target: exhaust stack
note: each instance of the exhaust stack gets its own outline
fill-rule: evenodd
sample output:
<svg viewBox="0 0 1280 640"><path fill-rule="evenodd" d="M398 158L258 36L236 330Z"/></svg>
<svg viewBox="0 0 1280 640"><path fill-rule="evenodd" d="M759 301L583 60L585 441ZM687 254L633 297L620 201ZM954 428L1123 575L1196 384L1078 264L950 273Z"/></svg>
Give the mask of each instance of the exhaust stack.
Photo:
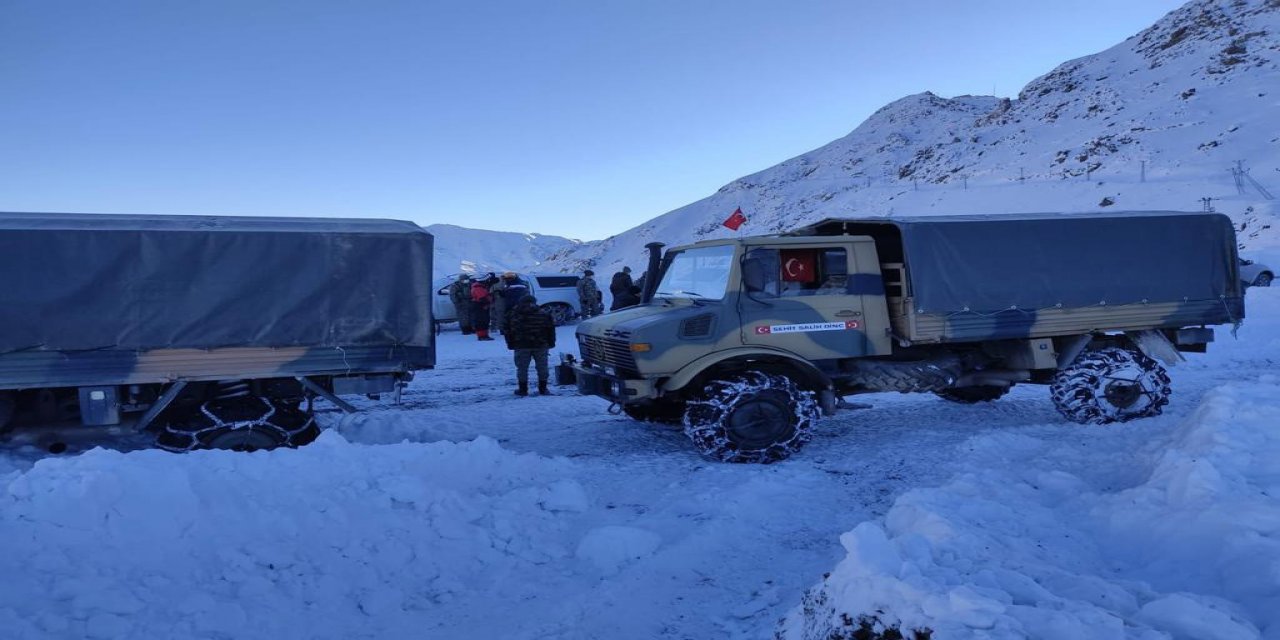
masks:
<svg viewBox="0 0 1280 640"><path fill-rule="evenodd" d="M647 270L644 279L644 288L642 292L642 303L647 303L651 301L656 291L659 278L659 272L664 244L659 242L652 242L645 245L649 253Z"/></svg>

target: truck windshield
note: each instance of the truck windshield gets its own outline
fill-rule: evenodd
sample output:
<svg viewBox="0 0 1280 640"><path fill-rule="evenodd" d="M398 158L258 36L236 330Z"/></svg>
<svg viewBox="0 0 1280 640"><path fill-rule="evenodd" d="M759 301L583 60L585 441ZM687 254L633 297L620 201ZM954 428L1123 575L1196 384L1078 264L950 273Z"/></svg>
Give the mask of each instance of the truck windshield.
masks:
<svg viewBox="0 0 1280 640"><path fill-rule="evenodd" d="M676 253L657 288L656 295L705 299L722 299L725 295L735 252L734 245L723 245L689 249Z"/></svg>

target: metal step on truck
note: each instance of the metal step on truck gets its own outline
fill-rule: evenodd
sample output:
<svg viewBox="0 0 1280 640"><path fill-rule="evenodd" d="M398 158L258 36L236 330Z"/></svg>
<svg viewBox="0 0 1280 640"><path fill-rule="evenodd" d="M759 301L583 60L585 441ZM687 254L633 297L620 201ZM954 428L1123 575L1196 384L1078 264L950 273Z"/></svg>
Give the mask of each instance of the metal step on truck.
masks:
<svg viewBox="0 0 1280 640"><path fill-rule="evenodd" d="M818 415L834 413L844 396L878 392L925 392L962 404L997 400L1017 384L1045 385L1059 413L1072 422L1101 425L1159 414L1170 398L1170 379L1164 367L1182 360L1182 352L1203 352L1215 336L1211 325L1239 324L1245 315L1232 223L1221 213L1127 212L1110 214L1050 214L829 219L786 234L706 241L661 252L661 244L650 244L650 282L641 305L585 321L577 330L581 359L571 364L580 392L609 399L612 407L638 420L680 425L703 455L729 462L770 462L786 458L809 440Z"/></svg>
<svg viewBox="0 0 1280 640"><path fill-rule="evenodd" d="M11 439L30 438L55 450L68 440L90 432L110 435L153 434L158 445L171 450L206 448L253 450L307 444L319 434L311 409L312 398L325 397L348 412L355 409L339 396L397 394L415 371L434 367L435 346L431 315L432 236L413 223L392 220L19 213L0 213L0 433Z"/></svg>

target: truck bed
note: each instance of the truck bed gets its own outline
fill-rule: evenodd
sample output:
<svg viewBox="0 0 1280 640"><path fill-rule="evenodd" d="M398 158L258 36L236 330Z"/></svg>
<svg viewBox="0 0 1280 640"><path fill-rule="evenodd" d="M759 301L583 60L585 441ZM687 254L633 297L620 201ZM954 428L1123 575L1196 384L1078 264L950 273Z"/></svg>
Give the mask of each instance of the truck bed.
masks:
<svg viewBox="0 0 1280 640"><path fill-rule="evenodd" d="M1245 315L1231 220L1219 213L1119 212L1106 214L1026 214L867 219L831 219L797 231L796 235L869 235L876 241L889 302L892 329L898 338L912 342L947 342L1070 335L1090 332L1168 328L1240 322Z"/></svg>

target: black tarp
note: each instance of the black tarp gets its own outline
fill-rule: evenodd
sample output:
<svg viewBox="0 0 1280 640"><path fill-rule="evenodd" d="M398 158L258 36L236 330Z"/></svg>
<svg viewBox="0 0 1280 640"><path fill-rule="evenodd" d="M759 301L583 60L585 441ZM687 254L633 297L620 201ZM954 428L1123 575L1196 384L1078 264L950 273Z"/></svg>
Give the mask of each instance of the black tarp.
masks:
<svg viewBox="0 0 1280 640"><path fill-rule="evenodd" d="M925 313L992 312L1014 308L1027 310L1150 303L1237 299L1241 296L1234 229L1229 219L1223 214L1170 212L1121 212L1102 214L1031 214L938 216L847 220L833 219L796 231L795 235L848 233L873 235L885 260L901 260L904 253L916 309Z"/></svg>
<svg viewBox="0 0 1280 640"><path fill-rule="evenodd" d="M106 349L139 350L185 348L255 347L432 346L430 299L432 236L413 223L392 220L22 213L0 213L0 353L32 349L65 351Z"/></svg>

